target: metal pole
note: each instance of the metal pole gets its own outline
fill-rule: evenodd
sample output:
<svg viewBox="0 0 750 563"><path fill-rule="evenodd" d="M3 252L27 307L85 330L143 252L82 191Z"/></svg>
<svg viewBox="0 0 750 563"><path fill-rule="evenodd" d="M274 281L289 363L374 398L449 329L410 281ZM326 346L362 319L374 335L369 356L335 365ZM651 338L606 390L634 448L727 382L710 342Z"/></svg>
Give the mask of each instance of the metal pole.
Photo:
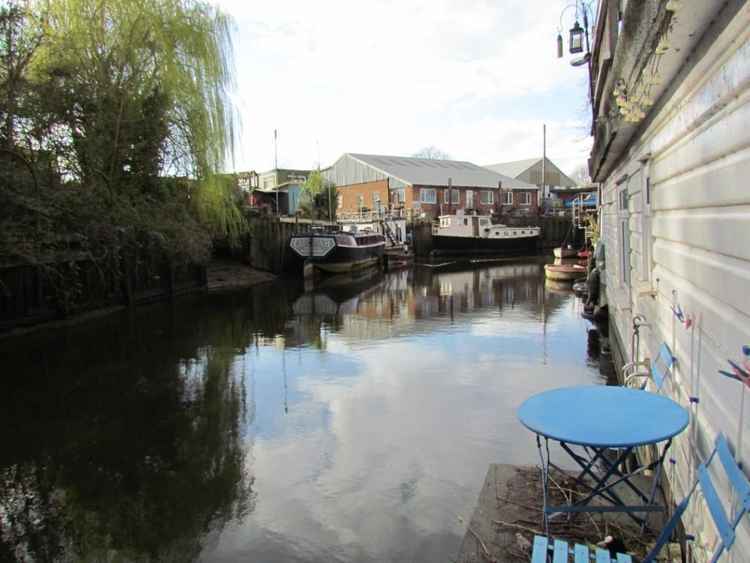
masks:
<svg viewBox="0 0 750 563"><path fill-rule="evenodd" d="M448 213L450 216L452 209L452 179L450 176L448 179Z"/></svg>
<svg viewBox="0 0 750 563"><path fill-rule="evenodd" d="M542 196L545 197L546 173L546 124L543 124L543 148L542 171Z"/></svg>
<svg viewBox="0 0 750 563"><path fill-rule="evenodd" d="M278 179L278 162L277 139L277 129L274 129L274 188L276 192L276 211L277 215L280 215L279 202Z"/></svg>

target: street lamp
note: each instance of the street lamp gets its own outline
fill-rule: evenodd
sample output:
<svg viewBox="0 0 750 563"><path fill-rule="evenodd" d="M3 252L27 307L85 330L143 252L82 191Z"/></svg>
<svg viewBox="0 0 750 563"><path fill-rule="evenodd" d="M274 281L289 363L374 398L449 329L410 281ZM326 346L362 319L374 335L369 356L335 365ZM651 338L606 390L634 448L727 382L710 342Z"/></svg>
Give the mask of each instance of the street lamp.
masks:
<svg viewBox="0 0 750 563"><path fill-rule="evenodd" d="M570 54L574 54L583 52L583 42L584 30L576 19L574 26L570 30L569 50Z"/></svg>
<svg viewBox="0 0 750 563"><path fill-rule="evenodd" d="M579 66L588 62L590 56L588 20L588 16L590 8L583 0L580 3L576 0L576 2L570 4L563 9L560 15L560 23L556 40L557 52L557 57L562 58L564 54L564 49L562 32L563 28L563 17L569 9L575 9L575 18L573 27L569 31L569 54L576 54L586 52L584 56L571 62L572 66ZM579 16L583 16L583 28L579 22Z"/></svg>

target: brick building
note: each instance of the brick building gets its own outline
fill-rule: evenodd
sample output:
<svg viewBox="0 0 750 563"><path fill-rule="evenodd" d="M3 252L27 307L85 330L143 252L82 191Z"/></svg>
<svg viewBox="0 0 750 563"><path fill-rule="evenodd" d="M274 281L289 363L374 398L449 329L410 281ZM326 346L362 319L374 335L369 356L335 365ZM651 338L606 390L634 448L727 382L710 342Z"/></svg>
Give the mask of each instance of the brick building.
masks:
<svg viewBox="0 0 750 563"><path fill-rule="evenodd" d="M532 214L538 212L538 198L536 186L495 172L466 161L438 160L418 158L346 153L323 173L326 179L336 185L338 194L338 214L375 210L389 210L402 209L413 215L433 218L443 214L453 214L458 210L476 210L484 215L514 208Z"/></svg>

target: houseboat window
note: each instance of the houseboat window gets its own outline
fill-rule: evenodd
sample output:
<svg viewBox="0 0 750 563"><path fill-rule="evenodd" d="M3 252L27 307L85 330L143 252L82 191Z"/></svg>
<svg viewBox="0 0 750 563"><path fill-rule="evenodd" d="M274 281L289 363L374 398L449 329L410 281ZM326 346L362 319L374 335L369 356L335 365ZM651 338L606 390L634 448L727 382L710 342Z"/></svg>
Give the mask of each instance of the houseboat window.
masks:
<svg viewBox="0 0 750 563"><path fill-rule="evenodd" d="M503 194L503 203L506 205L512 205L513 203L513 193L510 191L508 191Z"/></svg>
<svg viewBox="0 0 750 563"><path fill-rule="evenodd" d="M494 202L494 195L492 191L482 191L480 197L481 203L487 205L492 205Z"/></svg>
<svg viewBox="0 0 750 563"><path fill-rule="evenodd" d="M435 204L436 202L436 193L435 189L420 189L420 200L422 203Z"/></svg>
<svg viewBox="0 0 750 563"><path fill-rule="evenodd" d="M480 219L480 225L484 226L489 224L489 220L487 219Z"/></svg>
<svg viewBox="0 0 750 563"><path fill-rule="evenodd" d="M520 204L523 205L530 205L531 203L531 194L527 192L520 193L521 197Z"/></svg>
<svg viewBox="0 0 750 563"><path fill-rule="evenodd" d="M465 224L463 225L468 225L468 219L464 218L463 223Z"/></svg>

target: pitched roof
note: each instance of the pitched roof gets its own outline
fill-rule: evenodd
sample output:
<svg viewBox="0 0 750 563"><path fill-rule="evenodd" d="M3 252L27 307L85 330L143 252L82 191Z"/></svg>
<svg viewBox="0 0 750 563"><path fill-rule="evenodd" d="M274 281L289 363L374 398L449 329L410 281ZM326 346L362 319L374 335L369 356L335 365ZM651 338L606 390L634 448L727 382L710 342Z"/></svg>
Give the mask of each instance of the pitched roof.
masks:
<svg viewBox="0 0 750 563"><path fill-rule="evenodd" d="M500 163L485 166L485 167L498 173L506 175L514 178L530 168L541 160L541 158L533 158L529 159L525 159L516 161Z"/></svg>
<svg viewBox="0 0 750 563"><path fill-rule="evenodd" d="M483 166L486 168L511 177L516 178L528 169L542 161L541 157L526 159ZM575 186L578 184L568 176L556 165L546 156L546 164L559 171L561 177L560 179L563 186Z"/></svg>
<svg viewBox="0 0 750 563"><path fill-rule="evenodd" d="M443 160L355 153L346 153L351 157L387 175L412 185L433 186L447 186L449 177L453 186L497 188L498 182L502 182L503 188L535 188L535 186L466 161Z"/></svg>

